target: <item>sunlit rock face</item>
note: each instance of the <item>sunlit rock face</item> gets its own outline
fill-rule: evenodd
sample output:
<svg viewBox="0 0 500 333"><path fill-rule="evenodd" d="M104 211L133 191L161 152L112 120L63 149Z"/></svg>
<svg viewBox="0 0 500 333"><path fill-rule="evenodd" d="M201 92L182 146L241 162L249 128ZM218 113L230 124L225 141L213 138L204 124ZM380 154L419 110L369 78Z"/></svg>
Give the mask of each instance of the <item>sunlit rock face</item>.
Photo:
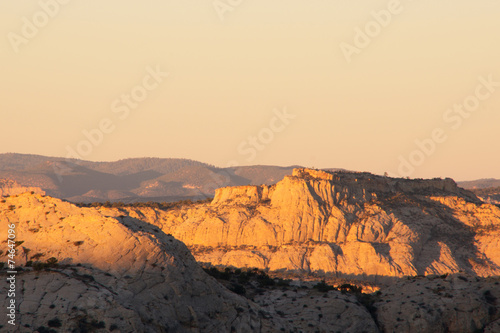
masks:
<svg viewBox="0 0 500 333"><path fill-rule="evenodd" d="M240 267L255 267L263 269L320 272L360 278L375 278L384 276L424 275L463 272L480 276L500 274L500 209L496 206L483 203L470 192L459 188L452 179L413 180L382 177L367 173L331 172L306 169L295 169L292 175L271 186L252 186L219 188L212 203L165 211L146 208L136 209L108 210L107 215L125 214L129 218L142 218L188 245L198 261Z"/></svg>

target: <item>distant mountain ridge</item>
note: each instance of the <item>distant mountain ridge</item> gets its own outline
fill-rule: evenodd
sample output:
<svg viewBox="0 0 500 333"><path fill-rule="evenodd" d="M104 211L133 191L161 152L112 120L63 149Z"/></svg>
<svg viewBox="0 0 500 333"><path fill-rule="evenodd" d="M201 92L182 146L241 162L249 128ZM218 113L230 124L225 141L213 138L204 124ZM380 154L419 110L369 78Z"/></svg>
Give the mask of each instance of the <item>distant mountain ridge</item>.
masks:
<svg viewBox="0 0 500 333"><path fill-rule="evenodd" d="M463 188L468 189L482 189L496 187L500 187L500 179L488 178L484 179L481 179L469 181L465 181L457 182L458 185Z"/></svg>
<svg viewBox="0 0 500 333"><path fill-rule="evenodd" d="M245 166L229 168L219 168L213 165L189 159L175 158L132 158L109 162L97 162L27 154L7 153L0 155L0 179L12 180L25 187L38 187L51 196L75 202L88 202L122 201L127 203L141 201L160 201L195 200L213 197L217 188L228 186L259 185L272 185L292 173L293 169L300 166L281 167L277 166ZM500 179L480 179L479 180L456 182L460 187L472 190L500 187ZM490 198L495 204L499 198L482 194L481 197L486 199Z"/></svg>
<svg viewBox="0 0 500 333"><path fill-rule="evenodd" d="M458 182L458 185L462 187L471 191L479 197L484 201L490 203L500 205L500 179L487 178L489 179L481 179L472 181L468 181Z"/></svg>
<svg viewBox="0 0 500 333"><path fill-rule="evenodd" d="M38 187L51 196L75 202L118 201L130 202L141 201L171 201L191 199L195 200L213 196L217 188L229 186L272 184L280 180L285 176L291 174L294 167L260 166L252 166L228 168L219 168L209 164L187 159L165 158L133 158L110 162L96 162L35 155L9 153L0 155L0 179L12 180L23 186L30 187Z"/></svg>

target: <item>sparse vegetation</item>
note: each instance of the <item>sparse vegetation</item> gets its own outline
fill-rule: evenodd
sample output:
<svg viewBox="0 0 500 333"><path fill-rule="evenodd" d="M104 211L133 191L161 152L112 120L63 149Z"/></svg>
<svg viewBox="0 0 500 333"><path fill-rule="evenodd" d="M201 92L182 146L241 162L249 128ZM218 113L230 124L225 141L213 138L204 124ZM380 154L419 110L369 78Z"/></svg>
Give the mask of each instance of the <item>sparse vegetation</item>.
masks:
<svg viewBox="0 0 500 333"><path fill-rule="evenodd" d="M109 208L151 208L163 210L168 210L185 206L192 206L198 204L209 203L214 199L208 196L208 198L201 200L193 202L192 200L182 200L174 202L160 202L162 203L152 201L144 202L127 203L121 202L115 202L113 203L109 201L104 202L95 202L87 204L85 203L76 203L77 206L82 207L89 207L102 208L100 207Z"/></svg>
<svg viewBox="0 0 500 333"><path fill-rule="evenodd" d="M35 271L40 271L45 269L46 270L52 268L56 268L59 266L57 258L53 257L51 257L45 262L47 263L43 263L39 261L32 263L32 266Z"/></svg>
<svg viewBox="0 0 500 333"><path fill-rule="evenodd" d="M89 319L86 317L80 317L77 322L77 328L79 329L73 332L88 332L88 333L97 331L98 329L102 329L106 327L106 325L104 321L99 321L95 319L94 319L89 322Z"/></svg>
<svg viewBox="0 0 500 333"><path fill-rule="evenodd" d="M483 295L485 299L488 304L492 304L492 305L496 304L496 302L497 298L492 294L490 290L486 290L483 294Z"/></svg>
<svg viewBox="0 0 500 333"><path fill-rule="evenodd" d="M38 253L36 254L30 257L32 258L29 259L36 260L37 260L42 257L46 255L43 253Z"/></svg>
<svg viewBox="0 0 500 333"><path fill-rule="evenodd" d="M337 290L336 288L330 285L326 284L324 280L323 280L312 287L320 292L327 292L331 290Z"/></svg>
<svg viewBox="0 0 500 333"><path fill-rule="evenodd" d="M54 318L48 321L48 325L49 327L58 328L62 326L62 324L59 318L55 317L57 318Z"/></svg>
<svg viewBox="0 0 500 333"><path fill-rule="evenodd" d="M270 277L266 272L255 269L241 270L243 269L232 269L227 267L222 270L220 270L212 266L210 267L205 267L204 269L206 273L223 282L230 283L226 286L232 291L241 295L247 295L247 290L251 289L255 292L259 292L259 288L287 288L290 284L291 280ZM255 287L256 284L259 287Z"/></svg>
<svg viewBox="0 0 500 333"><path fill-rule="evenodd" d="M234 283L230 289L232 291L237 294L244 296L245 296L246 292L246 290L244 286L240 284L236 283Z"/></svg>
<svg viewBox="0 0 500 333"><path fill-rule="evenodd" d="M359 287L349 284L343 284L339 286L338 285L337 289L344 293L346 292L355 293L361 293L362 289L363 288Z"/></svg>

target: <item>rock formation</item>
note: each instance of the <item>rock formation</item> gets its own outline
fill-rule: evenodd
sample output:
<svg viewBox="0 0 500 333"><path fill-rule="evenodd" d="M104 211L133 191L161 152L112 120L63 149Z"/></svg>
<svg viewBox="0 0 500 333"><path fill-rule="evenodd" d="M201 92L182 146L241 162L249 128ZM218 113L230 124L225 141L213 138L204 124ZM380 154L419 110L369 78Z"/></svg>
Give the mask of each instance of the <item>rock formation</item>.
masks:
<svg viewBox="0 0 500 333"><path fill-rule="evenodd" d="M500 326L499 229L500 211L498 207L482 203L472 194L459 188L450 180L416 180L393 179L358 173L330 173L312 170L299 169L274 186L246 186L220 189L212 202L167 210L148 208L80 208L67 202L31 192L0 198L0 235L7 235L8 224L15 224L18 321L13 330L5 316L0 316L0 330L12 332L196 332L385 332L498 332ZM323 290L311 287L318 282L294 281L286 286L264 287L247 282L244 288L254 291L244 297L234 293L199 268L188 248L176 238L188 244L197 259L215 265L265 268L331 276L378 279L390 283L371 295L335 290ZM9 285L3 283L0 287L5 305Z"/></svg>
<svg viewBox="0 0 500 333"><path fill-rule="evenodd" d="M124 215L128 218L138 218L153 224L185 243L192 251L198 261L220 265L240 267L256 267L262 269L315 272L358 278L394 277L465 272L472 275L487 276L500 274L500 210L497 206L483 203L471 192L461 189L450 179L414 180L383 177L365 173L329 172L306 169L295 169L292 175L274 185L231 187L218 189L212 203L164 211L147 208L129 208L118 210L106 210L105 214L112 216Z"/></svg>
<svg viewBox="0 0 500 333"><path fill-rule="evenodd" d="M31 192L39 194L45 194L45 191L42 191L40 188L36 187L28 187L22 186L16 182L12 180L4 179L0 179L0 196L18 195L27 192Z"/></svg>
<svg viewBox="0 0 500 333"><path fill-rule="evenodd" d="M0 204L0 235L7 235L8 224L14 224L17 244L16 266L32 266L35 270L18 268L17 285L18 322L13 332L31 332L41 327L59 327L60 332L83 331L81 327L110 330L114 328L122 332L244 332L277 331L290 326L273 319L264 319L258 306L224 288L199 267L185 245L151 225L138 220L105 217L95 209L81 208L60 200L34 194L27 193L22 195L3 198ZM46 260L53 257L58 260L59 267L43 271ZM0 324L6 329L14 328L7 325L7 316L1 315ZM7 283L1 285L5 305Z"/></svg>

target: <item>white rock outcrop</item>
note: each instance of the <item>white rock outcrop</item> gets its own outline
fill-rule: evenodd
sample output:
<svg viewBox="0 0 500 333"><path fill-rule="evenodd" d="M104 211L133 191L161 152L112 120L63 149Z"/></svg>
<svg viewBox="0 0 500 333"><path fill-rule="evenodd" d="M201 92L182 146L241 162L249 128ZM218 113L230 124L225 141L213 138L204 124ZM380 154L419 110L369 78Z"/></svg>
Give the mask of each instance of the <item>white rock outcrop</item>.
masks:
<svg viewBox="0 0 500 333"><path fill-rule="evenodd" d="M185 243L193 252L198 261L221 265L277 270L299 270L360 278L424 275L466 272L473 275L487 276L500 274L500 208L482 202L470 192L460 188L450 179L415 180L387 178L365 173L329 172L297 168L293 174L272 186L249 186L218 189L212 203L164 211L148 208L128 208L120 210L109 210L105 213L114 216L121 214L153 224Z"/></svg>

